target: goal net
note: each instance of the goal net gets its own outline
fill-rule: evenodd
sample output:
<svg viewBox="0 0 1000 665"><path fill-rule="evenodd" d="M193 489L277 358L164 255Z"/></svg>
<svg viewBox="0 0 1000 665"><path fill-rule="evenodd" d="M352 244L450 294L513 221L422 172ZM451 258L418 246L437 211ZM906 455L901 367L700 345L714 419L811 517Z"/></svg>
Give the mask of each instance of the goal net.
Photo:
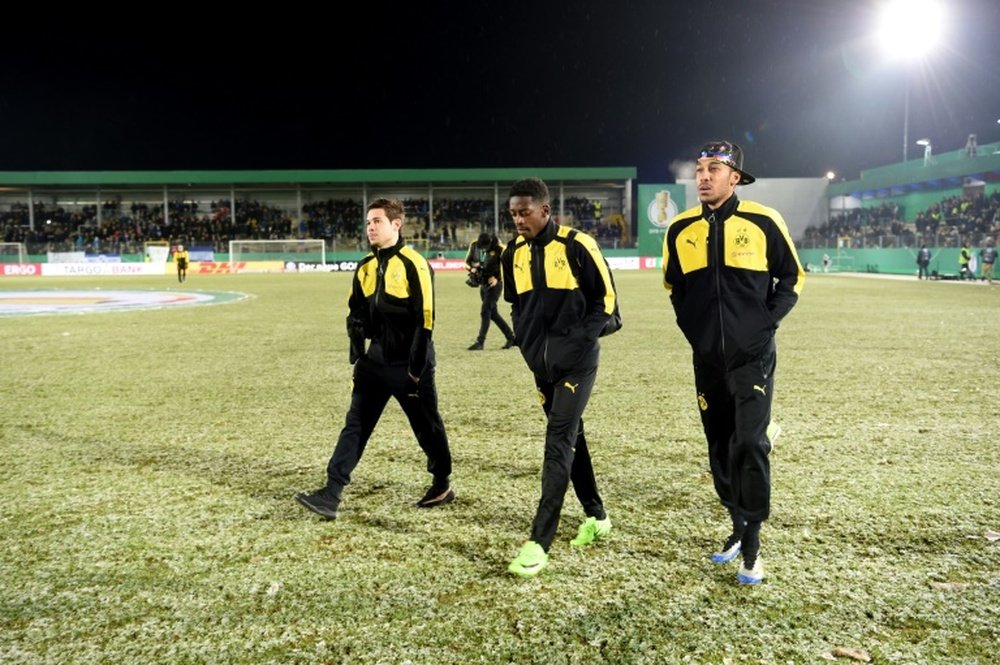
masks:
<svg viewBox="0 0 1000 665"><path fill-rule="evenodd" d="M229 240L229 258L230 272L249 271L256 270L251 264L255 262L303 262L326 265L326 246L323 239L286 239L282 240Z"/></svg>
<svg viewBox="0 0 1000 665"><path fill-rule="evenodd" d="M0 263L15 263L22 264L27 262L27 254L25 244L20 242L0 242Z"/></svg>
<svg viewBox="0 0 1000 665"><path fill-rule="evenodd" d="M25 244L20 242L0 242L0 263L15 263L22 264L27 262L27 254Z"/></svg>
<svg viewBox="0 0 1000 665"><path fill-rule="evenodd" d="M166 264L170 253L170 245L169 241L144 241L144 254L149 263Z"/></svg>

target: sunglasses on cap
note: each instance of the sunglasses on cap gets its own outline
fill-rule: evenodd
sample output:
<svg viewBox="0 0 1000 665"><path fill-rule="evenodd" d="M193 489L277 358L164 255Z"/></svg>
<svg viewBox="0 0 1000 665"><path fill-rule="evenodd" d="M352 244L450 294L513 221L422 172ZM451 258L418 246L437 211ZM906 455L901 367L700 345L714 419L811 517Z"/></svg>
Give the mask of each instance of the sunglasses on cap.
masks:
<svg viewBox="0 0 1000 665"><path fill-rule="evenodd" d="M743 170L743 152L740 146L728 141L712 141L703 145L699 154L699 159L707 158L725 165L737 171L740 175L739 184L744 185L754 183L756 178Z"/></svg>
<svg viewBox="0 0 1000 665"><path fill-rule="evenodd" d="M718 142L703 146L700 153L699 158L709 158L718 161L735 168L739 169L738 148L727 142Z"/></svg>

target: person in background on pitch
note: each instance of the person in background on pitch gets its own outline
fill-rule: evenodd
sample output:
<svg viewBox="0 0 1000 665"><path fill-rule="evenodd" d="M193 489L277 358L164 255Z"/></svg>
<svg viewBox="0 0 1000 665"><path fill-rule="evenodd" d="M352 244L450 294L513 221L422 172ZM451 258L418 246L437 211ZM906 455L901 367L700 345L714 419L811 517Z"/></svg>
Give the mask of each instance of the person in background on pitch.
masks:
<svg viewBox="0 0 1000 665"><path fill-rule="evenodd" d="M776 210L737 198L735 186L752 184L756 179L744 170L741 147L725 140L706 143L698 154L695 180L700 204L676 216L668 225L663 247L664 286L668 290L678 325L692 347L697 400L708 445L710 467L717 495L730 514L733 529L720 550L711 555L712 562L727 563L742 553L744 562L736 577L739 583L756 584L765 576L759 553L761 525L770 513L770 479L769 454L778 428L770 423L776 361L775 330L797 301L805 276L784 220Z"/></svg>
<svg viewBox="0 0 1000 665"><path fill-rule="evenodd" d="M174 260L176 265L178 281L182 283L186 280L186 276L189 260L189 254L183 245L178 245L174 253Z"/></svg>
<svg viewBox="0 0 1000 665"><path fill-rule="evenodd" d="M971 266L972 256L972 251L968 241L965 240L960 250L959 259L960 270L959 273L959 279L963 280L967 279L971 280L975 279L974 271Z"/></svg>
<svg viewBox="0 0 1000 665"><path fill-rule="evenodd" d="M502 292L500 264L500 256L504 248L494 234L481 233L476 241L470 244L466 259L471 284L478 283L481 298L480 327L476 340L467 350L483 350L491 321L496 324L507 340L502 349L509 349L515 345L513 332L499 312L497 304Z"/></svg>
<svg viewBox="0 0 1000 665"><path fill-rule="evenodd" d="M366 224L367 236L372 252L360 261L354 273L348 304L347 330L350 343L349 359L354 366L351 400L345 423L328 464L326 485L312 492L296 494L295 499L306 508L328 519L336 519L342 494L391 396L400 404L427 459L427 471L432 474L432 484L416 505L422 509L453 502L455 493L450 484L452 459L445 427L439 412L435 378L435 353L432 337L435 315L433 271L423 256L406 244L400 232L405 220L403 205L395 199L377 198L368 205ZM372 340L366 350L366 339Z"/></svg>
<svg viewBox="0 0 1000 665"><path fill-rule="evenodd" d="M920 249L917 254L916 260L918 267L918 280L923 279L929 279L929 274L928 270L931 259L931 251L927 248L926 244L922 244Z"/></svg>
<svg viewBox="0 0 1000 665"><path fill-rule="evenodd" d="M598 337L606 332L609 321L619 322L616 292L610 270L595 240L587 234L559 225L552 220L549 190L543 181L535 177L514 182L509 193L509 207L518 235L503 251L501 265L504 297L512 306L513 327L517 344L533 376L546 418L546 427L541 482L541 496L528 539L507 571L526 578L536 575L548 565L548 552L556 534L564 499L570 480L587 517L570 544L581 547L608 535L612 526L598 491L582 420L596 378L599 356Z"/></svg>
<svg viewBox="0 0 1000 665"><path fill-rule="evenodd" d="M980 269L981 279L988 282L992 286L994 266L997 258L997 250L994 244L993 238L987 238L985 242L985 247L980 250L980 261L981 267Z"/></svg>

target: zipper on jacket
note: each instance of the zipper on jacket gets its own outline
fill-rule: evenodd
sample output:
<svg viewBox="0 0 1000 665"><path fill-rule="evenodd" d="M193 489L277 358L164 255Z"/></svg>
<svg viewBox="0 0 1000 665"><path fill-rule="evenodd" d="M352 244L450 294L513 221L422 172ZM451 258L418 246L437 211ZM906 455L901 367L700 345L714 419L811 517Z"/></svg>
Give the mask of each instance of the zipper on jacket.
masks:
<svg viewBox="0 0 1000 665"><path fill-rule="evenodd" d="M380 248L375 248L374 251L375 256L377 277L374 298L375 305L377 310L379 303L381 291L384 289L384 267L380 253Z"/></svg>
<svg viewBox="0 0 1000 665"><path fill-rule="evenodd" d="M715 280L718 309L718 313L720 333L720 348L723 364L725 368L726 355L725 350L725 342L724 313L722 300L721 277L721 255L719 251L719 237L722 233L722 223L717 220L715 212L712 212L707 219L710 225L710 231L712 235L712 255L710 258L712 263Z"/></svg>
<svg viewBox="0 0 1000 665"><path fill-rule="evenodd" d="M532 279L532 288L536 293L536 297L540 305L543 301L543 295L542 290L545 284L544 275L544 260L545 248L532 242L528 242L530 254L530 268ZM549 373L548 352L548 341L549 343L548 331L546 330L543 342L542 357L542 362L547 374Z"/></svg>

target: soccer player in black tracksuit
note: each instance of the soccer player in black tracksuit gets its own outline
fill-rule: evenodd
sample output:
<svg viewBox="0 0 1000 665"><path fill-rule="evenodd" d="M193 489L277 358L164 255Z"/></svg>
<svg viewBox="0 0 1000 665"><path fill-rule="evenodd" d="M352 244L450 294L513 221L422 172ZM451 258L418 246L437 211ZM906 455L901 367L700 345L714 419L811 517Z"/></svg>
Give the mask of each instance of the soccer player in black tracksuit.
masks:
<svg viewBox="0 0 1000 665"><path fill-rule="evenodd" d="M502 291L501 284L500 257L503 247L494 234L481 233L476 242L471 243L466 258L466 264L470 273L478 275L481 301L480 322L480 329L475 341L467 350L482 350L484 345L491 321L495 323L507 340L502 349L509 349L515 345L512 331L498 310L497 304Z"/></svg>
<svg viewBox="0 0 1000 665"><path fill-rule="evenodd" d="M511 303L515 340L533 375L547 420L542 471L541 496L531 530L531 537L508 567L509 572L528 578L540 572L548 563L547 552L555 536L564 499L570 480L587 517L571 544L582 547L606 535L612 527L598 491L581 419L595 382L599 356L598 338L605 330L609 320L617 320L617 298L609 268L596 242L588 235L560 226L551 220L549 192L545 183L535 177L515 182L510 191L509 205L519 236L507 246L501 258L504 298Z"/></svg>
<svg viewBox="0 0 1000 665"><path fill-rule="evenodd" d="M753 183L755 178L742 170L743 156L739 146L725 141L706 143L697 160L696 183L701 204L678 215L669 224L663 244L664 283L669 293L678 324L692 347L697 398L709 450L709 459L716 492L732 518L733 530L720 551L711 556L716 563L727 563L743 553L743 566L736 577L740 583L755 584L764 579L759 554L760 524L769 517L770 482L768 425L770 421L776 359L774 335L779 323L796 303L805 276L783 219L775 210L736 198L735 185Z"/></svg>
<svg viewBox="0 0 1000 665"><path fill-rule="evenodd" d="M307 508L329 519L335 519L341 496L390 397L395 398L402 408L419 443L427 457L427 469L433 476L432 485L418 503L418 507L432 507L453 501L455 494L450 485L452 462L446 431L439 412L435 380L435 357L432 335L434 320L434 290L432 269L422 256L406 244L400 233L404 220L403 205L395 199L376 199L368 205L366 229L373 252L360 261L353 278L347 326L350 343L350 360L354 365L352 396L345 423L327 467L327 485L313 492L296 494L296 500ZM365 339L371 339L369 346L365 350Z"/></svg>

